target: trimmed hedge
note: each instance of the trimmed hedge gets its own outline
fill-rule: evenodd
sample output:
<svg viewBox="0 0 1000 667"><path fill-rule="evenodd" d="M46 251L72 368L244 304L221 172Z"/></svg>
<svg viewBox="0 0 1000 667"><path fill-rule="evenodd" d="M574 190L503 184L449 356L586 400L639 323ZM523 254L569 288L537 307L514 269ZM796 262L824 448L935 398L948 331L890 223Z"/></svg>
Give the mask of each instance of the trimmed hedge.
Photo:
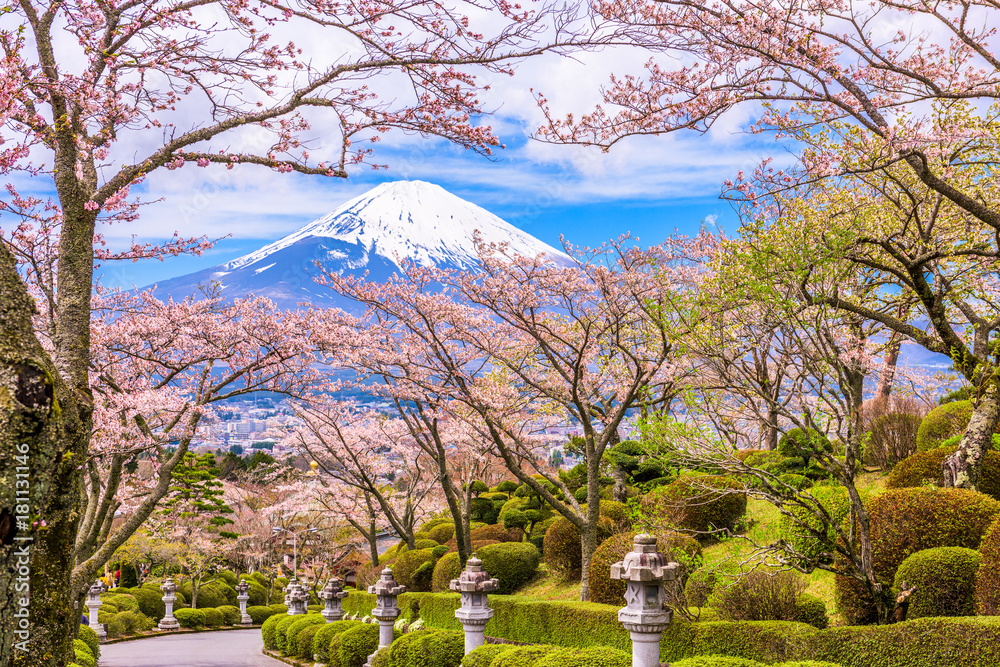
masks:
<svg viewBox="0 0 1000 667"><path fill-rule="evenodd" d="M783 537L796 549L812 557L816 557L829 550L821 541L810 534L809 529L820 530L824 523L810 511L802 507L789 505L785 506L795 519L783 515L780 524ZM830 542L835 542L837 538L835 526L840 524L849 517L850 504L846 488L840 485L824 484L810 488L808 492L829 514L833 523L828 527L827 536Z"/></svg>
<svg viewBox="0 0 1000 667"><path fill-rule="evenodd" d="M432 569L435 559L431 548L407 551L399 556L392 568L394 578L401 585L415 592L430 590L430 585L424 587L415 584L414 575L421 566L431 562Z"/></svg>
<svg viewBox="0 0 1000 667"><path fill-rule="evenodd" d="M323 625L316 624L307 626L300 631L296 636L295 641L295 651L294 656L305 660L312 661L314 657L313 646L315 636L319 630L326 626L325 622Z"/></svg>
<svg viewBox="0 0 1000 667"><path fill-rule="evenodd" d="M95 667L96 660L89 647L83 640L75 639L73 643L74 647L74 658L76 662L81 667Z"/></svg>
<svg viewBox="0 0 1000 667"><path fill-rule="evenodd" d="M588 579L590 590L590 600L597 603L613 605L623 605L627 582L610 578L611 565L622 560L632 549L636 532L628 532L613 535L601 543L594 553L590 562ZM690 562L695 558L700 556L702 551L700 543L692 537L673 532L656 536L659 550L667 556L668 561L681 562Z"/></svg>
<svg viewBox="0 0 1000 667"><path fill-rule="evenodd" d="M918 451L926 451L937 448L946 440L951 437L963 433L969 422L974 408L970 400L964 400L944 404L930 411L923 419L918 429L916 442Z"/></svg>
<svg viewBox="0 0 1000 667"><path fill-rule="evenodd" d="M266 619L263 623L261 629L264 647L270 650L276 650L277 646L275 640L277 623L288 615L282 614L275 614Z"/></svg>
<svg viewBox="0 0 1000 667"><path fill-rule="evenodd" d="M451 581L459 576L462 570L460 563L460 558L458 552L451 552L441 557L435 565L432 577L432 585L431 590L434 592L448 592Z"/></svg>
<svg viewBox="0 0 1000 667"><path fill-rule="evenodd" d="M507 644L483 644L464 656L460 664L463 667L490 667L494 659L501 654L513 649L514 646Z"/></svg>
<svg viewBox="0 0 1000 667"><path fill-rule="evenodd" d="M942 465L945 459L957 450L957 446L943 446L932 450L918 453L905 459L895 466L887 478L886 483L887 488L900 488L924 486L930 484L940 486L944 485ZM990 449L985 453L979 485L979 491L1000 501L1000 451Z"/></svg>
<svg viewBox="0 0 1000 667"><path fill-rule="evenodd" d="M957 618L921 618L890 626L844 627L818 630L803 623L779 621L745 622L707 621L695 623L676 622L664 633L661 645L661 661L672 662L693 656L732 655L769 663L810 659L837 663L845 667L980 667L1000 664L1000 617L965 617ZM486 627L486 635L517 642L547 644L578 648L609 646L627 652L632 651L629 635L617 620L617 607L586 602L545 601L522 597L490 595L490 606L497 611ZM458 594L407 593L398 598L404 617L413 620L415 607L427 627L457 630L462 628L453 614L460 602ZM345 612L368 614L375 605L374 595L354 591L344 602ZM514 661L510 667L526 667L527 663ZM878 662L872 662L872 656L879 656Z"/></svg>
<svg viewBox="0 0 1000 667"><path fill-rule="evenodd" d="M579 528L564 517L560 517L551 524L545 533L543 547L545 562L551 572L567 579L575 579L580 577L582 565L582 557L581 534ZM596 528L597 534L596 544L601 543L614 533L614 524L609 518L601 516Z"/></svg>
<svg viewBox="0 0 1000 667"><path fill-rule="evenodd" d="M979 547L981 561L976 574L975 587L975 603L976 613L982 615L1000 615L1000 518L997 518L991 525L984 536Z"/></svg>
<svg viewBox="0 0 1000 667"><path fill-rule="evenodd" d="M705 475L681 477L666 486L658 487L642 498L642 509L648 517L663 519L653 527L662 530L676 529L695 533L699 539L711 538L711 531L722 529L734 530L746 512L747 499L740 483L729 477Z"/></svg>
<svg viewBox="0 0 1000 667"><path fill-rule="evenodd" d="M895 577L895 588L899 591L904 581L917 587L910 599L908 618L940 616L964 616L973 614L975 605L975 576L980 564L980 552L960 547L940 547L916 552L907 557L897 570Z"/></svg>
<svg viewBox="0 0 1000 667"><path fill-rule="evenodd" d="M277 613L276 611L266 606L261 606L251 606L247 607L247 614L251 617L253 624L257 625L261 624L269 618Z"/></svg>
<svg viewBox="0 0 1000 667"><path fill-rule="evenodd" d="M114 605L118 611L130 611L141 612L140 606L136 598L131 594L120 593L116 594L107 594L101 598L103 604L107 604Z"/></svg>
<svg viewBox="0 0 1000 667"><path fill-rule="evenodd" d="M741 658L725 656L696 656L698 657L689 658L672 664L672 667L765 667L762 663L752 660Z"/></svg>
<svg viewBox="0 0 1000 667"><path fill-rule="evenodd" d="M316 625L326 625L326 620L318 614L308 614L295 616L295 620L285 629L282 652L284 655L293 657L299 655L299 647L297 643L297 637L305 628ZM280 636L280 632L281 624L279 624L276 636ZM311 651L312 640L310 638L309 645ZM311 653L307 656L311 658Z"/></svg>
<svg viewBox="0 0 1000 667"><path fill-rule="evenodd" d="M337 648L337 658L336 667L363 667L369 655L378 648L379 640L379 626L371 624L362 624L336 635L331 643L330 649L331 653L335 644ZM335 665L331 655L330 665Z"/></svg>
<svg viewBox="0 0 1000 667"><path fill-rule="evenodd" d="M303 615L287 615L279 620L275 626L274 633L274 643L276 648L284 654L286 650L287 634L292 625L303 618Z"/></svg>
<svg viewBox="0 0 1000 667"><path fill-rule="evenodd" d="M225 617L223 613L219 611L219 608L207 608L199 610L203 612L205 620L205 625L209 627L218 627L224 625L225 621Z"/></svg>
<svg viewBox="0 0 1000 667"><path fill-rule="evenodd" d="M340 620L319 627L313 639L313 645L312 649L317 662L325 663L329 661L329 651L333 638L337 635L361 624L359 621L354 621Z"/></svg>
<svg viewBox="0 0 1000 667"><path fill-rule="evenodd" d="M489 667L525 667L528 665L533 665L539 660L560 649L558 646L543 645L519 647L502 653L494 659Z"/></svg>
<svg viewBox="0 0 1000 667"><path fill-rule="evenodd" d="M99 660L100 656L100 642L95 630L85 625L78 626L77 639L84 642L88 647L95 660Z"/></svg>
<svg viewBox="0 0 1000 667"><path fill-rule="evenodd" d="M404 635L397 640L387 649L383 649L376 660L379 667L457 667L461 664L464 652L464 633L457 631L427 629L414 632Z"/></svg>
<svg viewBox="0 0 1000 667"><path fill-rule="evenodd" d="M592 647L583 649L562 648L552 652L535 662L533 667L632 667L632 657L630 653L607 647Z"/></svg>
<svg viewBox="0 0 1000 667"><path fill-rule="evenodd" d="M440 544L443 544L454 537L455 533L455 527L453 522L447 522L438 524L427 531L428 538Z"/></svg>
<svg viewBox="0 0 1000 667"><path fill-rule="evenodd" d="M180 627L189 628L198 628L206 625L206 618L204 610L196 609L180 609L172 613Z"/></svg>
<svg viewBox="0 0 1000 667"><path fill-rule="evenodd" d="M539 551L532 543L501 543L484 546L476 551L476 555L483 561L483 568L490 576L499 579L499 585L497 590L498 594L510 594L529 581L536 573L541 557Z"/></svg>
<svg viewBox="0 0 1000 667"><path fill-rule="evenodd" d="M165 604L162 599L163 591L142 587L132 589L131 595L137 602L139 611L150 618L161 619L165 614Z"/></svg>

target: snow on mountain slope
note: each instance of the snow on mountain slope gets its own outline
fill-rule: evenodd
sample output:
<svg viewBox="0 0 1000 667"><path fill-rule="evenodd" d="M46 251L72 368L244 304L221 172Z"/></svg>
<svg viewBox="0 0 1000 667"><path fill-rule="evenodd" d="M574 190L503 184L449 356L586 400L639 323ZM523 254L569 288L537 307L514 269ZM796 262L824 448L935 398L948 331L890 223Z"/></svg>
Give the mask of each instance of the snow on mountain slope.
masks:
<svg viewBox="0 0 1000 667"><path fill-rule="evenodd" d="M368 271L370 280L384 280L400 269L400 261L406 259L422 266L473 270L478 264L474 241L476 231L484 243L506 243L511 252L527 256L544 254L559 265L572 261L565 254L511 225L489 212L448 192L439 186L421 181L398 181L382 184L293 233L254 252L215 267L159 283L156 294L164 299L168 294L177 299L194 294L199 286L214 282L221 282L223 295L236 297L251 294L270 297L286 308L304 302L323 306L343 304L338 296L314 283L317 261L327 270L357 274Z"/></svg>

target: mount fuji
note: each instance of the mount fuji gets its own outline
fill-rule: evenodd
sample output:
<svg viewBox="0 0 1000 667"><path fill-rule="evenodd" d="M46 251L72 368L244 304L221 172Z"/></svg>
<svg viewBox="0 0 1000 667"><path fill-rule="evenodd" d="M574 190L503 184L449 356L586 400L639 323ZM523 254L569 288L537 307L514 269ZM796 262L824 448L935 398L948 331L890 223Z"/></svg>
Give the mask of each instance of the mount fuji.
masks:
<svg viewBox="0 0 1000 667"><path fill-rule="evenodd" d="M215 267L160 282L156 285L156 296L161 299L171 296L176 300L197 294L200 287L219 282L223 297L232 298L254 295L268 297L284 308L293 308L302 303L323 307L337 306L352 309L350 304L331 290L316 284L313 278L319 274L317 262L327 271L360 275L368 270L368 280L383 281L393 274L401 272L401 261L408 260L420 266L467 270L475 270L479 264L473 236L477 231L483 243L506 243L510 252L526 256L544 255L560 266L573 262L567 255L520 230L482 208L453 195L439 186L421 181L397 181L382 184L296 231L256 251Z"/></svg>

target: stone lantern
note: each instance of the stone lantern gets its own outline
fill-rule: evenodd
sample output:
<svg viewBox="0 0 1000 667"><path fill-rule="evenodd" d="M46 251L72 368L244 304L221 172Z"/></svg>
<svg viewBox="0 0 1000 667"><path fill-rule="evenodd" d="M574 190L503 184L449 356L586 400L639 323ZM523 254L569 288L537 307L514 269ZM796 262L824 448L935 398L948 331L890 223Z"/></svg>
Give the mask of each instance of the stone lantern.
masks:
<svg viewBox="0 0 1000 667"><path fill-rule="evenodd" d="M450 582L450 590L461 593L461 607L455 611L455 616L464 626L465 655L484 643L485 625L495 612L488 607L487 594L496 590L500 584L498 579L489 577L482 567L482 562L474 553L466 562L466 568L459 577Z"/></svg>
<svg viewBox="0 0 1000 667"><path fill-rule="evenodd" d="M164 594L162 598L165 605L165 614L158 625L158 629L166 631L179 629L179 624L173 615L173 606L176 599L175 593L178 587L172 578L168 577L160 587Z"/></svg>
<svg viewBox="0 0 1000 667"><path fill-rule="evenodd" d="M324 600L325 608L320 612L324 619L329 623L343 619L343 612L341 606L341 601L348 596L348 592L343 590L342 582L338 577L334 577L327 581L326 585L318 594L319 598Z"/></svg>
<svg viewBox="0 0 1000 667"><path fill-rule="evenodd" d="M397 604L397 597L405 592L405 587L398 585L394 579L392 569L386 568L382 572L380 580L368 588L368 593L376 595L376 605L371 614L380 624L379 645L375 652L369 656L366 667L370 665L373 657L380 649L392 645L395 619L401 614Z"/></svg>
<svg viewBox="0 0 1000 667"><path fill-rule="evenodd" d="M618 619L630 633L633 647L632 667L659 667L660 639L663 631L667 629L672 619L672 611L665 607L665 582L676 580L679 564L667 562L666 557L657 551L656 537L648 534L635 535L633 551L627 554L622 561L612 565L610 575L612 579L625 581L627 588L625 596L626 606L619 611Z"/></svg>
<svg viewBox="0 0 1000 667"><path fill-rule="evenodd" d="M288 609L288 615L302 615L307 613L307 609L309 597L308 592L297 580L293 579L284 590L286 594L284 601Z"/></svg>
<svg viewBox="0 0 1000 667"><path fill-rule="evenodd" d="M102 603L99 596L108 589L102 581L98 580L88 590L88 598L85 604L88 610L88 624L97 634L100 641L106 639L106 632L103 625L99 621L99 609Z"/></svg>
<svg viewBox="0 0 1000 667"><path fill-rule="evenodd" d="M244 579L242 579L236 588L238 594L236 599L239 603L241 616L240 624L245 625L252 625L253 622L251 617L247 614L247 605L249 598L248 592L250 588L248 582Z"/></svg>

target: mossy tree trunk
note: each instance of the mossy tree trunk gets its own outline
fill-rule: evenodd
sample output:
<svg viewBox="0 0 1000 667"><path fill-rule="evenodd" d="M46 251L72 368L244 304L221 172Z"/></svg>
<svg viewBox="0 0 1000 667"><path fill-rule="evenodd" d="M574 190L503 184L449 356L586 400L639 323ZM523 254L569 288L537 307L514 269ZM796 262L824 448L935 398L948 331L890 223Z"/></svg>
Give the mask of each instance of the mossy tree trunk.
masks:
<svg viewBox="0 0 1000 667"><path fill-rule="evenodd" d="M956 452L943 462L943 468L945 485L960 488L976 489L979 485L985 454L992 446L992 437L1000 423L1000 392L997 375L998 371L994 371L973 412Z"/></svg>

